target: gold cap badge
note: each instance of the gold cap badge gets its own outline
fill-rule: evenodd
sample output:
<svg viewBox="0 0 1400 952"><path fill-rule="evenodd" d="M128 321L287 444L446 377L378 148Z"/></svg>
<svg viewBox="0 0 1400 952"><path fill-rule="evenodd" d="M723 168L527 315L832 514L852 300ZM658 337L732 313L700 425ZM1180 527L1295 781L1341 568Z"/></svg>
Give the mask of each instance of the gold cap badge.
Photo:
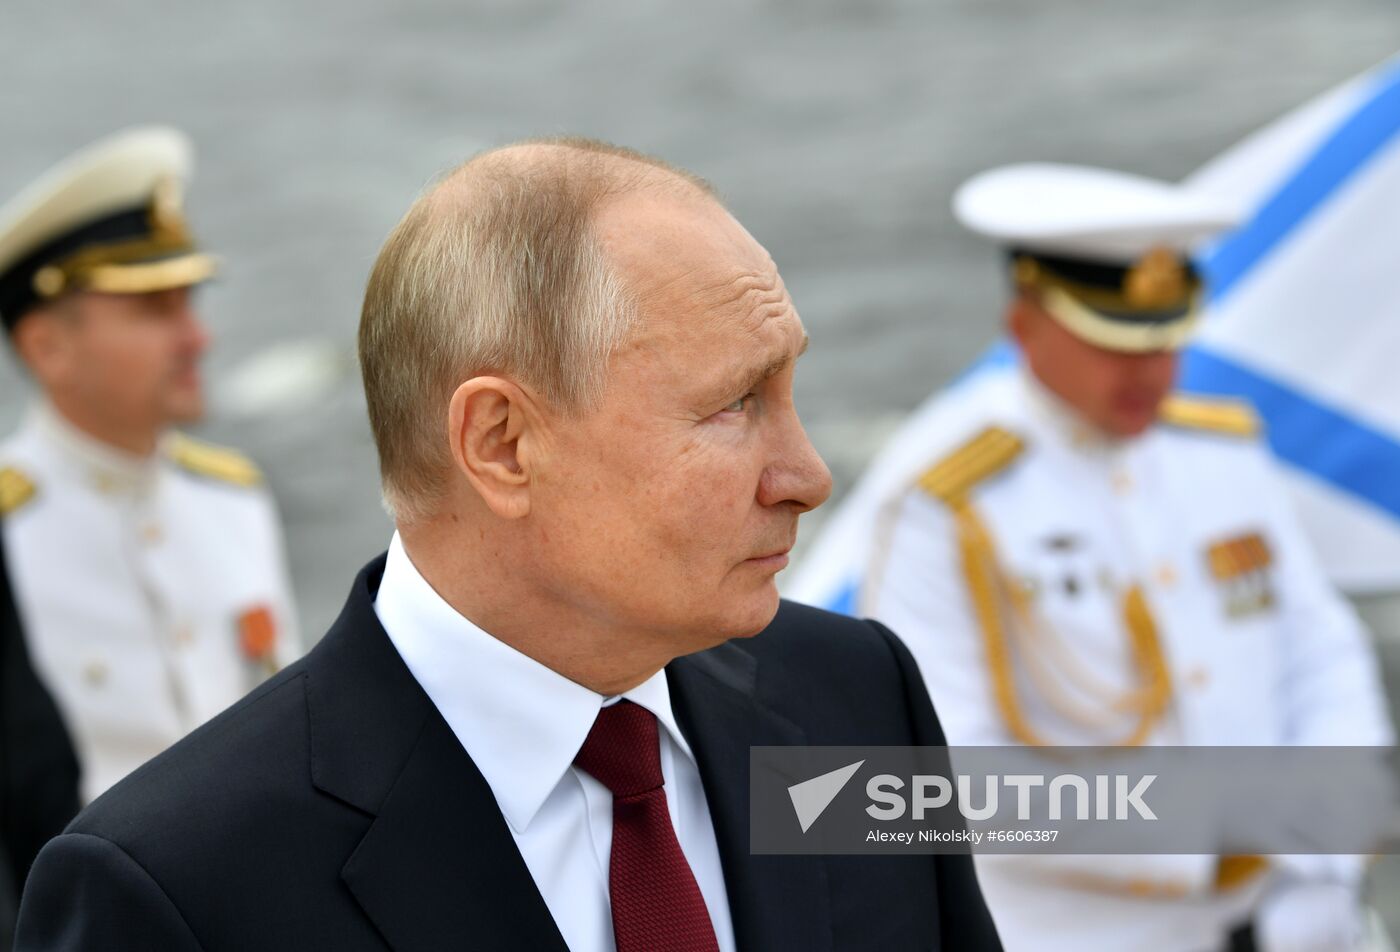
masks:
<svg viewBox="0 0 1400 952"><path fill-rule="evenodd" d="M1180 303L1188 292L1188 279L1180 258L1168 248L1156 247L1149 251L1132 266L1124 277L1122 287L1124 297L1132 308L1146 310L1161 309Z"/></svg>
<svg viewBox="0 0 1400 952"><path fill-rule="evenodd" d="M160 244L175 246L189 245L191 239L183 213L183 193L180 181L173 176L164 176L156 184L152 197L149 213L149 219L155 241Z"/></svg>

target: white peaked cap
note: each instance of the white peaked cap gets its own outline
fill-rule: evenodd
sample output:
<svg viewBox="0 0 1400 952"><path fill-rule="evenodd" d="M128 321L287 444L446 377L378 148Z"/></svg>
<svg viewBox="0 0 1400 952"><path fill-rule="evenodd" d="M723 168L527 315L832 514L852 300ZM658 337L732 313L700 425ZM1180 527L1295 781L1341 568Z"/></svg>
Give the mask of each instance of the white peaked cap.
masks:
<svg viewBox="0 0 1400 952"><path fill-rule="evenodd" d="M1202 241L1240 224L1244 211L1218 196L1203 195L1178 185L1106 169L1052 163L1026 163L1001 167L975 175L958 189L953 200L954 217L966 228L1000 244L1046 254L1123 263L1135 260L1155 248L1165 247L1185 254Z"/></svg>
<svg viewBox="0 0 1400 952"><path fill-rule="evenodd" d="M0 208L0 273L24 255L55 237L105 215L136 206L147 200L162 179L188 180L193 164L193 147L187 136L174 128L146 125L121 131L92 144L57 165Z"/></svg>

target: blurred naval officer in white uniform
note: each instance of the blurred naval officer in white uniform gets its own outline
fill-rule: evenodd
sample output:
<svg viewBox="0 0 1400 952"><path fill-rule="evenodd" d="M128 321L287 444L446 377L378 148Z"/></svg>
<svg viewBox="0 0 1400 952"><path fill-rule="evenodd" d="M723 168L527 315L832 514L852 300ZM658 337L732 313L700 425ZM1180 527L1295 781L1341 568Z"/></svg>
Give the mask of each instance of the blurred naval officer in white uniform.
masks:
<svg viewBox="0 0 1400 952"><path fill-rule="evenodd" d="M899 470L868 510L868 542L834 538L829 545L864 546L858 609L897 630L917 658L952 745L1386 745L1393 739L1369 636L1314 562L1250 407L1173 395L1179 349L1191 333L1203 287L1188 253L1195 244L1234 223L1234 212L1166 184L1098 169L1030 164L990 171L966 183L954 200L960 222L1003 247L1011 297L1005 321L1020 353L1017 365L979 372L933 401L883 455ZM1355 857L1087 856L979 857L979 876L1007 950L1325 950L1357 948L1364 918L1357 898L1362 862Z"/></svg>
<svg viewBox="0 0 1400 952"><path fill-rule="evenodd" d="M0 209L0 318L20 362L39 392L19 430L0 444L0 507L15 596L35 669L55 698L73 739L81 767L85 802L236 700L299 652L278 516L255 466L243 456L175 433L172 426L198 421L204 409L199 363L209 339L193 307L192 290L214 273L214 261L194 245L182 211L181 190L191 168L191 144L176 130L152 127L119 132L66 160Z"/></svg>

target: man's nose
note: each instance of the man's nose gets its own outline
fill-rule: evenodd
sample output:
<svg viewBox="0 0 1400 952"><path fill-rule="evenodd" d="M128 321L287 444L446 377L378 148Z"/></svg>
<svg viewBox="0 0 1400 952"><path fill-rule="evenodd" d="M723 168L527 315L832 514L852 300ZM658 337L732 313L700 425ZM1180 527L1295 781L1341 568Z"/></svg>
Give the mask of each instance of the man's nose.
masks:
<svg viewBox="0 0 1400 952"><path fill-rule="evenodd" d="M211 335L206 325L192 306L186 305L182 311L180 318L182 337L187 349L195 354L199 354L206 350L211 341Z"/></svg>
<svg viewBox="0 0 1400 952"><path fill-rule="evenodd" d="M793 505L799 512L806 512L819 506L829 498L832 490L831 472L808 438L795 411L790 409L783 427L783 437L777 446L775 458L765 472L760 484L759 502L766 507L785 503Z"/></svg>

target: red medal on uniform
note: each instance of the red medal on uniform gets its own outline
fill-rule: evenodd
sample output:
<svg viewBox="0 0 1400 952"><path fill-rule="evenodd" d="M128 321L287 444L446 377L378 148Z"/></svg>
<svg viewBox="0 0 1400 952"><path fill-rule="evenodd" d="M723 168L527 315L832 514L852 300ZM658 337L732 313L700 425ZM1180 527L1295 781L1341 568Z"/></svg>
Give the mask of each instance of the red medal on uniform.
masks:
<svg viewBox="0 0 1400 952"><path fill-rule="evenodd" d="M276 640L276 626L272 610L266 605L258 605L246 610L239 615L237 620L240 646L246 657L261 664L270 671L276 671L274 652Z"/></svg>

